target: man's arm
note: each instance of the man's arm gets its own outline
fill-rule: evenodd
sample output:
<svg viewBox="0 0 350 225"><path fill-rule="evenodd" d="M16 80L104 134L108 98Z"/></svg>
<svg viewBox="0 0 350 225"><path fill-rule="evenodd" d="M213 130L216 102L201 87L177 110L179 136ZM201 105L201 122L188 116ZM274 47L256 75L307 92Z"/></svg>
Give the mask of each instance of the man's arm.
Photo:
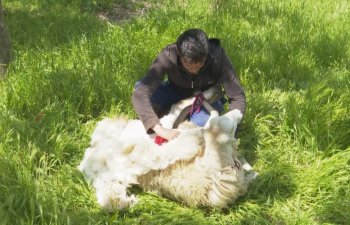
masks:
<svg viewBox="0 0 350 225"><path fill-rule="evenodd" d="M220 81L222 84L225 91L225 93L228 98L230 102L230 109L232 110L236 109L240 110L243 114L245 113L246 105L246 97L243 89L238 79L235 71L229 59L224 50L222 52L221 68L221 72L222 76Z"/></svg>
<svg viewBox="0 0 350 225"><path fill-rule="evenodd" d="M178 135L178 131L171 129L167 129L162 127L158 117L154 111L151 102L151 97L157 89L163 80L164 76L167 72L171 65L169 58L169 53L165 47L153 63L148 71L144 77L140 81L138 85L136 86L132 96L132 101L136 112L139 118L142 122L145 128L147 133L156 132L160 136L168 140L170 140L174 138Z"/></svg>

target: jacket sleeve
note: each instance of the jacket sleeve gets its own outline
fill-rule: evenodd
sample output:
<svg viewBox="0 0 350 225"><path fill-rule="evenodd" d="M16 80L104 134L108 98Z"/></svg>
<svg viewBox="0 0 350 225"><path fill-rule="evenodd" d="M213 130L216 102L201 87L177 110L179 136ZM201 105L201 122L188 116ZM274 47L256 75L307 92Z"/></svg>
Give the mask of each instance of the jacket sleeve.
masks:
<svg viewBox="0 0 350 225"><path fill-rule="evenodd" d="M154 61L146 74L137 84L133 92L132 98L132 102L139 119L141 120L147 132L149 133L153 132L152 129L155 125L159 123L159 119L152 107L151 101L151 97L157 89L163 80L166 73L170 65L169 57L166 48L164 48Z"/></svg>
<svg viewBox="0 0 350 225"><path fill-rule="evenodd" d="M223 49L222 48L221 67L221 80L220 80L225 91L225 93L229 100L230 104L230 108L231 110L235 109L239 109L244 115L246 108L246 97L243 89L236 75L236 73L227 55Z"/></svg>

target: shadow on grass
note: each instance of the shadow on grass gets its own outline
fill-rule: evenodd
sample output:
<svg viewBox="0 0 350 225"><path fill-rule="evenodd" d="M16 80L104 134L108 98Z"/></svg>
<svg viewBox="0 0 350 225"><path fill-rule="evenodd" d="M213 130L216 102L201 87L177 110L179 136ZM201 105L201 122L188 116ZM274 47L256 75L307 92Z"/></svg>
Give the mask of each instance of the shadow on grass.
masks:
<svg viewBox="0 0 350 225"><path fill-rule="evenodd" d="M146 193L137 187L132 187L131 192L139 197L139 201L134 207L114 211L116 212L108 212L101 209L93 210L86 208L78 212L71 210L67 211L63 217L68 217L75 224L152 224L176 224L180 225L185 224L213 224L205 218L202 211L187 207L178 203L151 193Z"/></svg>
<svg viewBox="0 0 350 225"><path fill-rule="evenodd" d="M348 191L349 190L343 190L334 196L333 195L331 201L326 204L320 205L320 209L319 209L317 214L318 214L319 221L323 223L338 224L348 224L350 220L350 195Z"/></svg>
<svg viewBox="0 0 350 225"><path fill-rule="evenodd" d="M253 118L250 117L250 115L246 115L244 119L240 125L238 126L236 135L239 141L239 151L242 151L241 155L246 158L247 162L253 167L257 159L256 152L256 148L258 144L258 136L255 129Z"/></svg>
<svg viewBox="0 0 350 225"><path fill-rule="evenodd" d="M83 139L88 143L87 137L81 137L83 124L91 119L100 117L104 112L108 112L112 107L118 104L126 93L120 93L122 92L112 77L107 78L96 81L95 74L83 74L78 71L68 70L55 71L41 76L34 75L29 81L21 80L17 82L26 82L26 85L13 83L16 90L13 94L8 97L6 110L2 116L1 125L3 134L7 134L7 145L27 149L29 143L40 151L35 158L39 160L43 154L50 154L62 163L70 161Z"/></svg>
<svg viewBox="0 0 350 225"><path fill-rule="evenodd" d="M333 28L327 23L327 19L318 18L318 13L312 15L304 8L303 3L280 3L271 5L257 4L253 1L245 1L244 3L232 4L228 1L223 3L218 11L218 15L227 16L231 16L233 21L238 21L237 30L240 34L236 44L237 48L235 52L235 64L242 68L249 68L251 76L249 79L256 84L266 85L267 88L273 89L277 88L288 91L293 90L307 89L311 83L317 81L321 78L319 73L325 71L335 63L346 64L349 69L349 60L346 46L349 44L348 34L349 33L337 27ZM345 25L340 15L338 26ZM324 9L320 9L320 13L324 13ZM227 37L233 37L230 33ZM226 42L232 42L232 40L226 40Z"/></svg>
<svg viewBox="0 0 350 225"><path fill-rule="evenodd" d="M254 200L265 204L268 199L273 201L273 199L287 199L292 196L295 192L297 188L296 184L294 179L296 172L293 167L289 165L280 163L275 161L275 164L269 169L260 174L252 184L247 195L243 198L246 200L251 199L249 200Z"/></svg>
<svg viewBox="0 0 350 225"><path fill-rule="evenodd" d="M96 33L102 32L107 28L100 21L90 14L71 11L68 10L64 12L46 11L34 11L30 12L19 9L7 10L7 15L8 27L12 41L14 45L14 49L26 49L30 50L39 49L50 49L64 45L79 39L84 36L88 38L92 35L96 35Z"/></svg>

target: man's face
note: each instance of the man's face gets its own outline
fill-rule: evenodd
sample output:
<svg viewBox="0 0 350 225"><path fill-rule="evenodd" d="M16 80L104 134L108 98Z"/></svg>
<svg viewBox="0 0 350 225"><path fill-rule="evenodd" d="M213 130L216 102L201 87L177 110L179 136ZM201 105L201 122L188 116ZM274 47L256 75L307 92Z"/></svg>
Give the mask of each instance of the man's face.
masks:
<svg viewBox="0 0 350 225"><path fill-rule="evenodd" d="M185 60L184 58L180 57L180 60L183 67L190 73L194 75L196 75L203 66L205 62L205 60L202 61L204 62L191 63Z"/></svg>

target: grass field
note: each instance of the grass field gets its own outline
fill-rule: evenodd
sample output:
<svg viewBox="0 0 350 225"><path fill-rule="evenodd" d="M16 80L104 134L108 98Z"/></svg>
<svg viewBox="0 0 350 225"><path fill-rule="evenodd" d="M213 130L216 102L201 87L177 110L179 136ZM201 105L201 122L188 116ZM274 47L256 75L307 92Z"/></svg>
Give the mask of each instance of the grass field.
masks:
<svg viewBox="0 0 350 225"><path fill-rule="evenodd" d="M7 0L3 2L12 43L12 61L5 80L0 81L0 224L200 224L350 224L350 3L346 0L312 0L304 1L284 0L193 0L139 1L131 3L124 0ZM110 214L103 211L97 205L93 189L86 182L76 168L82 157L95 124L104 117L119 115L135 118L130 99L133 85L146 71L156 55L167 44L172 43L183 30L194 27L202 28L211 37L220 38L234 65L247 94L247 111L241 127L239 150L260 174L251 187L247 195L226 210L189 207L148 193L139 192L140 202L136 207ZM126 20L112 21L98 19L102 12L113 12L116 4L135 13Z"/></svg>

